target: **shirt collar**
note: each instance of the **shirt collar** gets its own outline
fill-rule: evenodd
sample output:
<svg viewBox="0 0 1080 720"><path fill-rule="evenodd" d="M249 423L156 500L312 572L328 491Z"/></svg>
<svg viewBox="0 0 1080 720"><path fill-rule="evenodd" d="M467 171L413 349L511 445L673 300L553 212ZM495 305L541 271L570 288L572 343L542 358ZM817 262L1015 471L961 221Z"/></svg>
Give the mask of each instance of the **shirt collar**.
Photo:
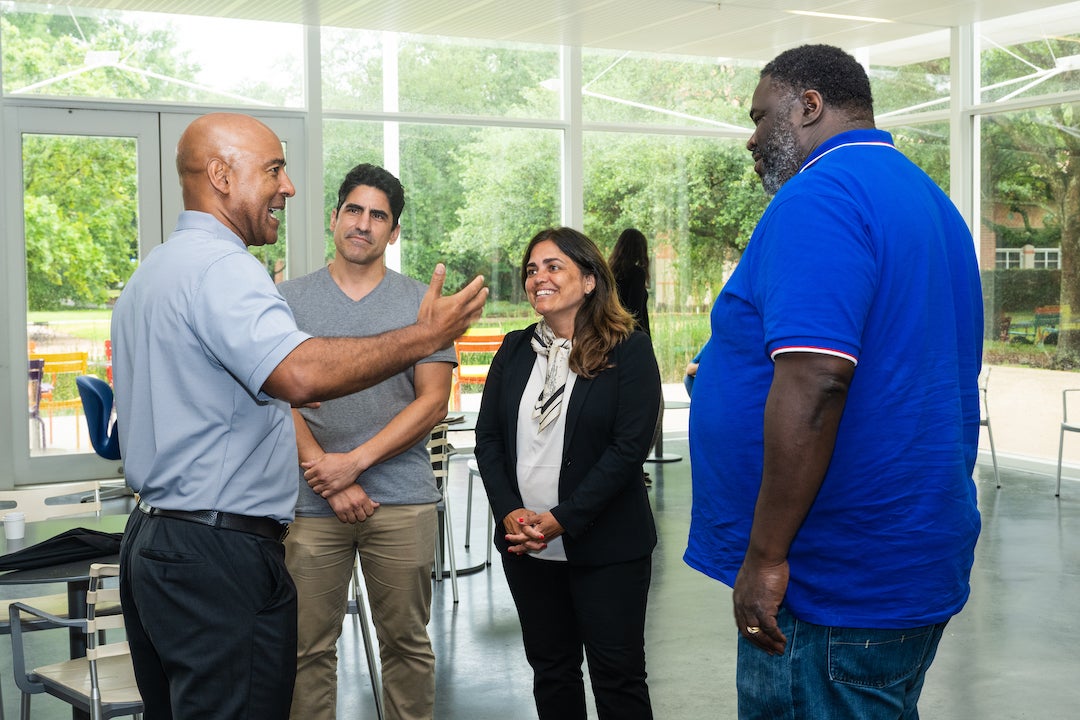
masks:
<svg viewBox="0 0 1080 720"><path fill-rule="evenodd" d="M802 164L800 171L828 152L844 144L861 143L883 143L894 145L891 134L881 130L871 128L869 129L859 129L842 132L829 138L814 149Z"/></svg>
<svg viewBox="0 0 1080 720"><path fill-rule="evenodd" d="M186 210L181 212L178 218L175 231L186 230L198 230L207 232L217 237L234 242L247 251L247 246L242 239L231 229L219 221L214 215L200 211Z"/></svg>

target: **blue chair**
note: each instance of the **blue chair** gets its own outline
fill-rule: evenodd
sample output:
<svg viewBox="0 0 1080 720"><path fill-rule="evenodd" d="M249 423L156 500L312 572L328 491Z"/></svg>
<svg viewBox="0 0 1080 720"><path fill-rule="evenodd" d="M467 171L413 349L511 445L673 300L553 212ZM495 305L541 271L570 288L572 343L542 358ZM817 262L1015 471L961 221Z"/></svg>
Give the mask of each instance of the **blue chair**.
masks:
<svg viewBox="0 0 1080 720"><path fill-rule="evenodd" d="M95 376L83 375L75 378L87 421L92 446L98 455L109 460L117 460L121 459L118 434L114 423L110 427L113 405L113 393L111 387L103 380Z"/></svg>

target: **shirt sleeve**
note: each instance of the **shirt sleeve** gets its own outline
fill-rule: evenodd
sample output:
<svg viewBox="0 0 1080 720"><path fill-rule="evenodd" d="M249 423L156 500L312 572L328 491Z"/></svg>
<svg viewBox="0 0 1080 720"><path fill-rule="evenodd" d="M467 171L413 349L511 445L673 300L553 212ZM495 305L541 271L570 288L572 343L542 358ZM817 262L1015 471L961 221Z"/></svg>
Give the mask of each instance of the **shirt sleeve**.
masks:
<svg viewBox="0 0 1080 720"><path fill-rule="evenodd" d="M208 356L227 370L244 385L252 396L267 401L269 397L261 392L262 385L277 366L291 351L311 336L297 329L291 310L258 260L245 251L239 251L224 256L210 266L192 301L193 324Z"/></svg>
<svg viewBox="0 0 1080 720"><path fill-rule="evenodd" d="M877 282L876 254L863 215L848 196L823 192L809 193L804 191L783 199L767 216L759 269L754 290L755 302L763 317L765 348L770 358L787 351L816 352L844 357L856 363L860 354L862 333Z"/></svg>

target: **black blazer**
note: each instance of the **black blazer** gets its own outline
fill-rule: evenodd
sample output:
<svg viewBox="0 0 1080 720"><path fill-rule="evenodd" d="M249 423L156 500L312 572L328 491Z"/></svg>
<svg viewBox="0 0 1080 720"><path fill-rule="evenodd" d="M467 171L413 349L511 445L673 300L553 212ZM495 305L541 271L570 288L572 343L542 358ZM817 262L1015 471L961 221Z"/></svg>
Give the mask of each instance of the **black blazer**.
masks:
<svg viewBox="0 0 1080 720"><path fill-rule="evenodd" d="M592 566L638 559L651 553L656 543L656 531L642 475L642 465L648 453L655 428L661 395L659 372L649 336L636 332L613 349L610 359L613 365L592 379L577 378L570 397L561 410L566 414L563 456L559 482L559 504L550 511L564 528L564 544L568 563ZM524 506L516 479L518 412L524 389L537 357L530 344L535 326L508 333L489 370L477 423L475 454L496 522L495 543L503 553L508 548L502 521L507 514Z"/></svg>

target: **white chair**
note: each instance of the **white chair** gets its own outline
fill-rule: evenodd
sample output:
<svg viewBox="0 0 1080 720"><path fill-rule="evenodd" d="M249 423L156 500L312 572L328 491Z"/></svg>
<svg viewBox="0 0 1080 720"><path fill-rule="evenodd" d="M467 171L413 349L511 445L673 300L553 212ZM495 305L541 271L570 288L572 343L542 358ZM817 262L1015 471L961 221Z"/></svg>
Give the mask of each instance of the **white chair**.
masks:
<svg viewBox="0 0 1080 720"><path fill-rule="evenodd" d="M427 446L437 486L441 493L441 499L437 504L437 513L440 519L440 526L436 532L434 577L437 583L442 581L443 573L444 536L453 593L453 600L455 604L459 602L456 565L449 497L449 444L447 438L448 424L441 423L433 428Z"/></svg>
<svg viewBox="0 0 1080 720"><path fill-rule="evenodd" d="M980 425L986 427L988 436L996 484L997 489L1001 487L1000 479L992 430L988 406L987 391L990 372L989 365L982 374L979 383L980 405Z"/></svg>
<svg viewBox="0 0 1080 720"><path fill-rule="evenodd" d="M381 668L379 660L376 654L370 631L370 614L364 587L360 579L359 564L359 558L356 559L352 574L351 591L352 597L348 600L347 613L353 615L355 624L359 627L362 634L378 720L382 720L384 716L381 692Z"/></svg>
<svg viewBox="0 0 1080 720"><path fill-rule="evenodd" d="M1057 485L1055 497L1060 497L1061 479L1064 437L1066 432L1080 432L1080 424L1075 421L1069 422L1069 395L1072 393L1080 393L1080 388L1064 389L1062 394L1063 402L1063 419L1060 426L1059 441L1059 450L1057 466Z"/></svg>
<svg viewBox="0 0 1080 720"><path fill-rule="evenodd" d="M100 485L97 481L85 481L0 491L0 515L16 509L25 514L27 523L55 518L94 513L101 514ZM46 595L0 600L0 636L11 633L10 608L15 602L36 608L52 616L66 617L68 613L68 597L65 592ZM50 627L49 623L40 619L24 621L24 630L44 629ZM109 606L107 613L120 614L119 603ZM0 685L0 720L3 720L2 689Z"/></svg>
<svg viewBox="0 0 1080 720"><path fill-rule="evenodd" d="M469 550L470 546L473 488L474 478L481 478L476 457L468 459L467 512L464 547ZM493 516L489 506L487 512L487 551L486 559L487 565L491 566L493 539Z"/></svg>
<svg viewBox="0 0 1080 720"><path fill-rule="evenodd" d="M105 630L123 630L123 614L100 615L97 606L100 602L120 603L119 587L105 588L103 578L119 576L119 565L93 564L90 569L90 585L87 594L85 618L73 619L55 616L20 602L14 603L9 610L13 653L12 662L17 684L22 693L21 716L23 720L29 720L31 694L45 693L56 697L89 714L92 720L102 720L123 715L141 716L143 705L136 683L127 641L105 644ZM40 667L27 671L22 634L23 614L47 621L52 628L79 628L84 632L87 646L86 656Z"/></svg>

